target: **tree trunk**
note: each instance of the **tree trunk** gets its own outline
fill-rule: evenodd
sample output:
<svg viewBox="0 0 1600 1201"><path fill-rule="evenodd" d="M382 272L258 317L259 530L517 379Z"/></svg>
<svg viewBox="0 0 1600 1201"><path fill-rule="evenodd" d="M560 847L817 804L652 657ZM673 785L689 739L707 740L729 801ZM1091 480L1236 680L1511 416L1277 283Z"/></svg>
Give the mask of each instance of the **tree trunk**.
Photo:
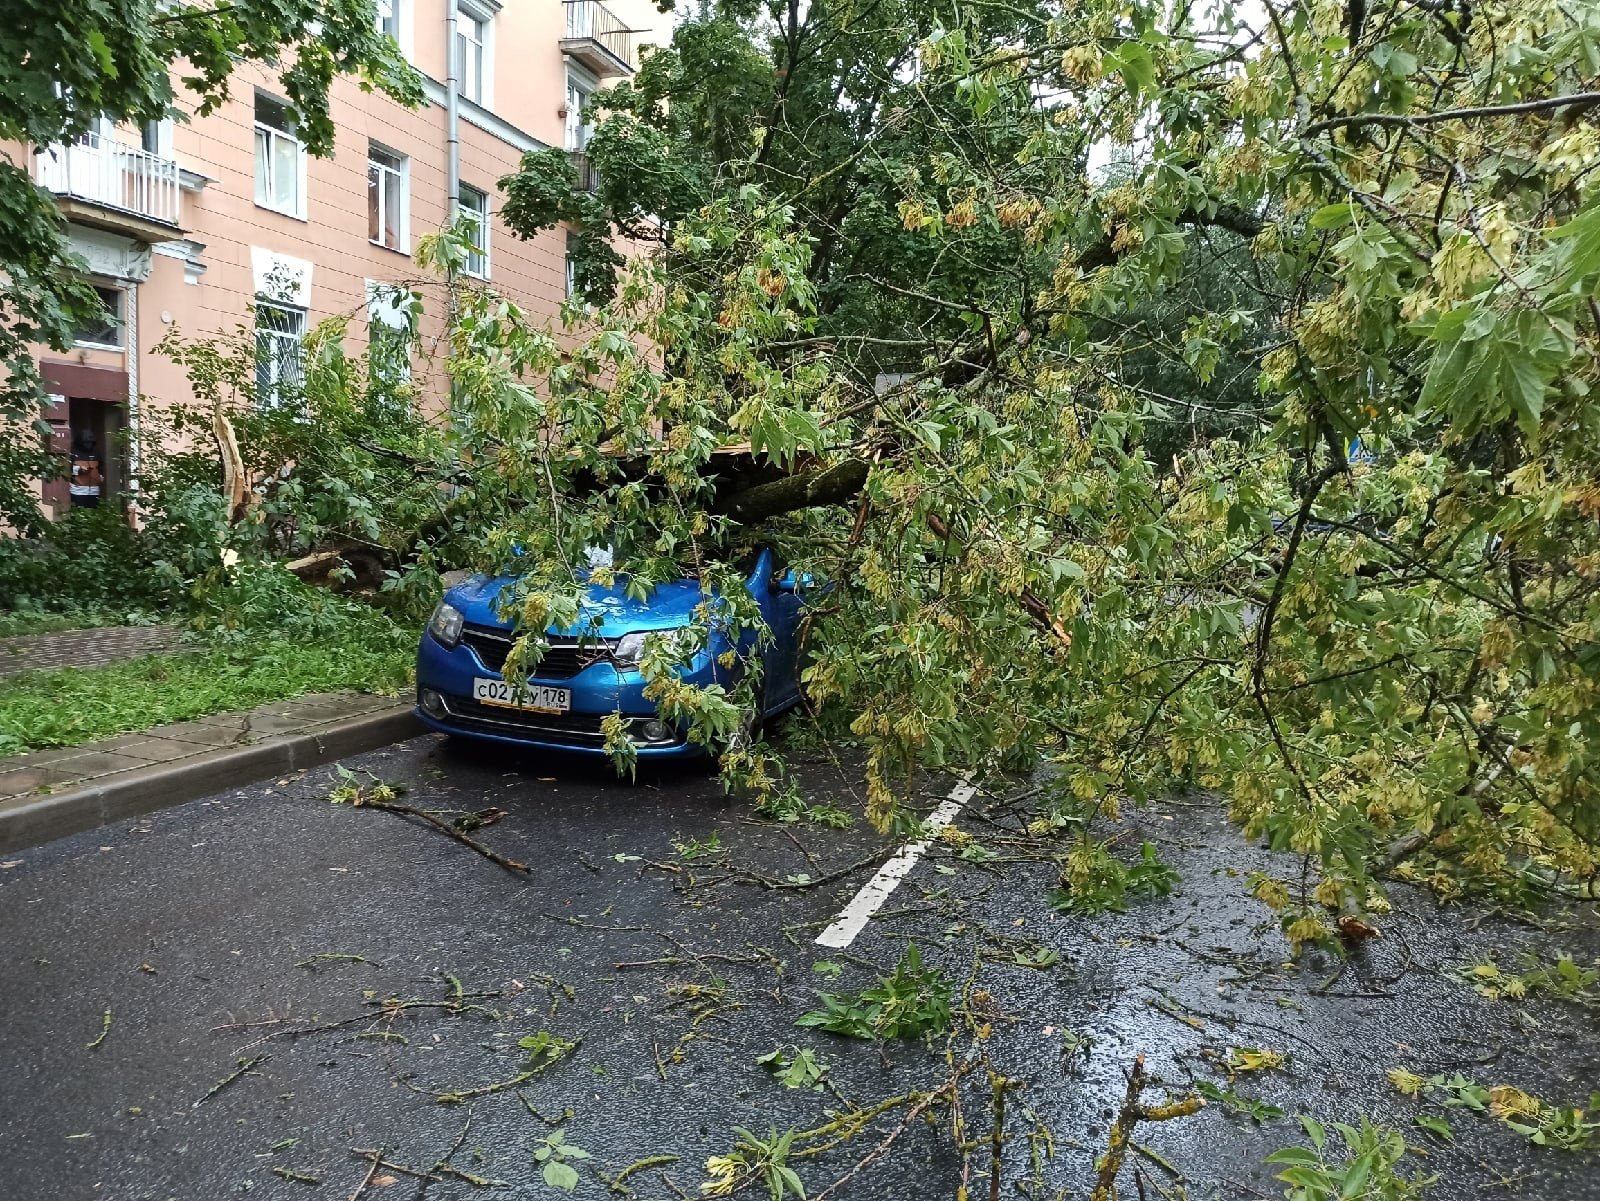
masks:
<svg viewBox="0 0 1600 1201"><path fill-rule="evenodd" d="M864 460L847 460L833 466L816 471L804 472L737 492L715 504L716 510L746 525L754 525L768 518L804 508L841 503L855 496L864 487L871 466Z"/></svg>

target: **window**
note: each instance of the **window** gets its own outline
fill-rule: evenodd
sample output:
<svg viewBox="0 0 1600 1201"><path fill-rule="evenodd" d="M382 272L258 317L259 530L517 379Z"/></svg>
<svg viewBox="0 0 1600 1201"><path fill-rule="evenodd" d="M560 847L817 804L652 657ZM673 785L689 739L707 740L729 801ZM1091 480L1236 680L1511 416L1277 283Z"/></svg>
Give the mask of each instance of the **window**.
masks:
<svg viewBox="0 0 1600 1201"><path fill-rule="evenodd" d="M576 254L578 243L578 236L569 230L566 237L565 278L565 296L570 299L577 295Z"/></svg>
<svg viewBox="0 0 1600 1201"><path fill-rule="evenodd" d="M396 415L410 411L411 350L414 339L415 316L420 302L415 294L401 287L368 280L366 285L369 345L369 405L374 416Z"/></svg>
<svg viewBox="0 0 1600 1201"><path fill-rule="evenodd" d="M407 159L373 144L369 144L368 190L369 240L378 245L402 252L407 251L406 188Z"/></svg>
<svg viewBox="0 0 1600 1201"><path fill-rule="evenodd" d="M489 278L489 210L487 193L463 184L460 189L459 218L470 227L475 251L469 254L464 269L466 274L482 279Z"/></svg>
<svg viewBox="0 0 1600 1201"><path fill-rule="evenodd" d="M403 57L410 61L412 54L412 0L375 0L376 17L375 24L378 32L395 39Z"/></svg>
<svg viewBox="0 0 1600 1201"><path fill-rule="evenodd" d="M491 103L492 64L492 14L488 10L461 0L457 0L456 71L460 95L485 107Z"/></svg>
<svg viewBox="0 0 1600 1201"><path fill-rule="evenodd" d="M173 158L173 125L170 119L145 122L141 127L141 149L150 154L169 159Z"/></svg>
<svg viewBox="0 0 1600 1201"><path fill-rule="evenodd" d="M255 100L255 200L257 205L303 219L304 213L304 151L297 137L292 115L287 105L259 93Z"/></svg>
<svg viewBox="0 0 1600 1201"><path fill-rule="evenodd" d="M303 379L302 343L306 329L306 309L257 299L256 304L256 397L259 407L278 407L290 399L287 394L300 385Z"/></svg>
<svg viewBox="0 0 1600 1201"><path fill-rule="evenodd" d="M100 302L101 312L86 320L74 331L74 344L119 349L123 347L123 292L117 288L95 285L94 290Z"/></svg>
<svg viewBox="0 0 1600 1201"><path fill-rule="evenodd" d="M569 73L567 83L566 149L575 152L584 152L591 132L591 124L585 109L590 99L593 89Z"/></svg>

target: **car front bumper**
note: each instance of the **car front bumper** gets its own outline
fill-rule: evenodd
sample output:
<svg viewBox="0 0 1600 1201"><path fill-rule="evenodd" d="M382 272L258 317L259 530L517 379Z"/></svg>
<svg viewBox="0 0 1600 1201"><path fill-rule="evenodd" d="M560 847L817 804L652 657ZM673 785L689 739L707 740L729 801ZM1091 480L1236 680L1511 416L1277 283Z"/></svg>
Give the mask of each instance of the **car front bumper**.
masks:
<svg viewBox="0 0 1600 1201"><path fill-rule="evenodd" d="M569 678L530 680L570 690L571 710L558 714L531 712L484 704L471 698L475 677L499 678L499 673L487 667L467 645L446 648L430 634L423 633L417 656L417 716L430 728L447 734L520 746L601 755L605 754L601 722L614 712L630 723L635 752L640 759L696 758L706 754L701 744L688 742L684 731L670 726L649 732L646 725L659 725L654 704L643 696L645 682L637 672L623 671L609 662L595 662ZM701 655L705 667L684 673L686 683L707 685L718 681L710 656Z"/></svg>

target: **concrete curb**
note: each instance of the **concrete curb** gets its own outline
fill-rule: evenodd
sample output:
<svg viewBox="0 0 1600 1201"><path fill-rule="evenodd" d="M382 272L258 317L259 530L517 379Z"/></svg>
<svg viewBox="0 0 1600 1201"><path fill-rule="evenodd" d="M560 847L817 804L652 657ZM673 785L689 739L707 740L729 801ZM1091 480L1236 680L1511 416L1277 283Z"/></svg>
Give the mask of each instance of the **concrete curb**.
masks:
<svg viewBox="0 0 1600 1201"><path fill-rule="evenodd" d="M408 705L358 716L313 732L276 736L252 744L225 748L173 762L123 772L62 791L0 808L0 853L14 852L89 829L177 805L215 793L375 749L427 732Z"/></svg>

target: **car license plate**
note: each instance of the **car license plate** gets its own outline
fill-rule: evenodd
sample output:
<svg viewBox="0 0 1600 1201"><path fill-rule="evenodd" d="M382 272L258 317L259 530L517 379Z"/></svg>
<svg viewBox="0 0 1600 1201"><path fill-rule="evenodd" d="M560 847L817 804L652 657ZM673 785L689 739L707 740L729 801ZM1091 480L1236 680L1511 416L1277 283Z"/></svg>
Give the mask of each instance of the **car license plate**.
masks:
<svg viewBox="0 0 1600 1201"><path fill-rule="evenodd" d="M569 689L544 685L528 684L520 689L503 680L478 677L473 680L473 700L484 704L525 711L549 713L563 713L569 711L571 695Z"/></svg>

